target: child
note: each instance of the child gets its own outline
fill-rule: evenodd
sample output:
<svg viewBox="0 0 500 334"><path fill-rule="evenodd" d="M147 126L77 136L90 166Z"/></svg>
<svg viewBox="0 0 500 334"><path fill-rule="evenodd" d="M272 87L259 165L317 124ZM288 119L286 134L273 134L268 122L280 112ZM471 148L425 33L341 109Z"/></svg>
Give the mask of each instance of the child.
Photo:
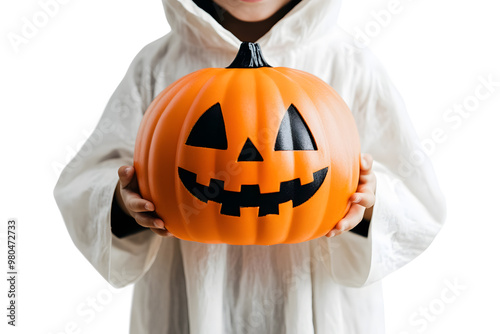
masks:
<svg viewBox="0 0 500 334"><path fill-rule="evenodd" d="M428 159L422 158L413 164L415 154L422 156L416 136L398 94L375 59L355 44L334 25L341 0L214 0L163 0L172 32L147 46L138 54L107 106L95 131L78 154L62 173L54 192L69 232L76 245L106 280L118 288L135 282L130 333L273 333L334 333L357 334L384 333L383 303L380 279L412 260L430 244L444 221L444 202ZM360 181L357 192L351 199L353 206L345 217L327 236L303 243L268 246L240 246L190 242L171 237L162 220L154 215L154 204L140 197L132 165L135 136L144 112L154 97L176 79L201 68L226 66L231 63L242 40L258 41L269 64L294 68L315 74L333 86L349 105L359 129L363 155Z"/></svg>

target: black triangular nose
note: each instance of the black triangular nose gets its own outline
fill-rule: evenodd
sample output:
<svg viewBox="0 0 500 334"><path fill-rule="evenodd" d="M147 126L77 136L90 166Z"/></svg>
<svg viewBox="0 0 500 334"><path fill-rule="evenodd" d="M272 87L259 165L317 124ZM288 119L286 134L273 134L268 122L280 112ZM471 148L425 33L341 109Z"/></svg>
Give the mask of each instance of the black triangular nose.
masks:
<svg viewBox="0 0 500 334"><path fill-rule="evenodd" d="M263 159L261 155L249 138L248 137L240 153L237 161L263 161Z"/></svg>

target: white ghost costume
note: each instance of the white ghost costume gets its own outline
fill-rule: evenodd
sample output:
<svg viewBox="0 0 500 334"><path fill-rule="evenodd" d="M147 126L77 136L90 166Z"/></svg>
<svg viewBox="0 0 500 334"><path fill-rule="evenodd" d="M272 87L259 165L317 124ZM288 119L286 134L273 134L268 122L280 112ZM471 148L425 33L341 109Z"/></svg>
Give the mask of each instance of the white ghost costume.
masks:
<svg viewBox="0 0 500 334"><path fill-rule="evenodd" d="M202 68L228 66L235 56L241 41L191 0L163 0L171 32L143 48L136 57L106 107L97 127L79 152L63 171L53 192L70 235L76 246L103 277L116 288L135 283L129 333L140 334L240 334L293 334L376 334L384 333L384 315L381 279L418 256L429 246L445 220L445 204L429 160L421 152L420 144L400 97L380 65L366 49L358 46L335 24L341 0L302 0L265 35L258 40L267 62L273 66L285 66L309 72L329 83L344 99L352 112L360 134L361 150L374 157L373 170L377 178L376 201L367 233L346 232L335 238L322 237L302 243L267 246L240 246L221 244L207 244L161 237L148 229L119 238L110 230L113 196L118 180L117 169L123 165L132 165L136 134L145 110L157 94L180 77Z"/></svg>

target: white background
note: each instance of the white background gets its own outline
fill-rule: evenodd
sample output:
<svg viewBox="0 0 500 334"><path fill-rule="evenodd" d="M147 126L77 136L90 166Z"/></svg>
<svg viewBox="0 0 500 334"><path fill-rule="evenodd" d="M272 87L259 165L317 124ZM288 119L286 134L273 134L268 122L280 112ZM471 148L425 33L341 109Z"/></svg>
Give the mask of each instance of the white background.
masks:
<svg viewBox="0 0 500 334"><path fill-rule="evenodd" d="M127 333L132 287L116 291L110 287L76 249L69 237L54 201L52 191L61 169L76 152L95 126L107 101L123 76L133 57L144 45L169 31L160 0L65 1L47 22L16 48L8 39L9 33L21 34L25 20L31 21L43 10L39 1L25 0L0 4L1 37L0 42L0 135L2 184L0 194L0 279L0 331L10 333ZM500 83L485 98L474 98L483 77L500 82L499 5L492 0L394 0L345 0L338 24L353 35L363 31L368 37L363 39L384 64L404 99L418 134L426 143L448 203L448 217L446 225L427 251L410 264L384 279L387 329L388 334L500 333L500 264L499 166ZM18 301L18 327L14 329L6 325L6 221L12 217L18 218L18 258L19 262ZM469 103L470 112L452 122L443 120L449 109ZM432 133L440 129L443 134L439 143L431 144ZM390 9L394 12L390 15L375 15ZM484 86L479 92L487 93Z"/></svg>

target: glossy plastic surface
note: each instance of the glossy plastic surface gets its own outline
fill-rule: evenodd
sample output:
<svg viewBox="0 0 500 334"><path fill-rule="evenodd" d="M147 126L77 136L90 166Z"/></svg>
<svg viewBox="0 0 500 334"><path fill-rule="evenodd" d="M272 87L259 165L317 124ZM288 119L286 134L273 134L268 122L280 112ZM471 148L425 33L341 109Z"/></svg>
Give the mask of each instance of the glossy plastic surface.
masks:
<svg viewBox="0 0 500 334"><path fill-rule="evenodd" d="M159 216L165 221L167 229L178 238L206 243L251 244L268 245L282 243L297 243L323 236L344 216L348 209L348 199L355 191L358 183L360 146L356 125L349 109L340 96L327 84L311 74L288 68L261 67L257 68L219 68L202 69L176 81L157 96L146 112L137 137L134 159L141 194L155 204Z"/></svg>

